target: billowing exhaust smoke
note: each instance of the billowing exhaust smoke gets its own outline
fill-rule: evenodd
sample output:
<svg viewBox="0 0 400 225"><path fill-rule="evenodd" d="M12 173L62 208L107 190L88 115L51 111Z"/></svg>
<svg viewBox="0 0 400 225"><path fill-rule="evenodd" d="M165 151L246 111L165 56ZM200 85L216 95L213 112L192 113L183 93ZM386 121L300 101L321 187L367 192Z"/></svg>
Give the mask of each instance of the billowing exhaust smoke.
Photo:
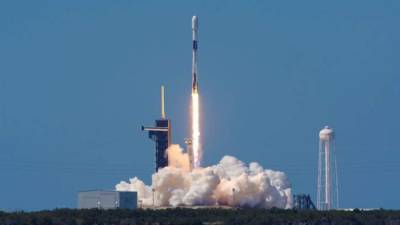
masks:
<svg viewBox="0 0 400 225"><path fill-rule="evenodd" d="M232 156L224 156L218 164L212 166L190 170L189 157L178 145L172 145L168 148L169 166L161 169L152 176L152 185L148 186L136 177L129 180L129 182L122 181L116 185L116 190L121 191L134 191L138 192L138 197L143 206L193 206L201 205L210 206L223 205L245 207L249 207L270 208L274 207L283 208L290 208L292 203L291 186L286 176L283 172L264 169L262 166L255 162L250 163L249 166Z"/></svg>

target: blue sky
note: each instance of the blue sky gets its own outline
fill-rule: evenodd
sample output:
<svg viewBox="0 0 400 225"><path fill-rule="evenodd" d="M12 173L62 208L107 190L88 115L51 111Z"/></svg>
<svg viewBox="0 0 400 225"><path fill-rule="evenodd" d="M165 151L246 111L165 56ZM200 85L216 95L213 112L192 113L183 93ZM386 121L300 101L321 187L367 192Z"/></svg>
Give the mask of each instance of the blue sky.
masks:
<svg viewBox="0 0 400 225"><path fill-rule="evenodd" d="M258 1L151 1L8 1L0 2L0 209L16 209L33 210L76 206L77 191L91 189L111 189L120 181L137 175L148 183L154 167L154 145L139 128L141 124L150 125L159 117L159 87L166 84L167 114L173 120L173 142L183 144L183 140L188 134L188 112L191 83L191 15L199 15L199 81L202 106L202 131L205 153L204 165L216 164L225 155L233 155L247 163L256 161L268 168L285 171L292 183L294 193L310 193L314 199L316 194L318 131L327 124L333 127L337 134L336 146L338 155L341 207L400 208L399 186L400 158L398 139L400 123L400 67L400 32L398 28L400 5L399 1Z"/></svg>

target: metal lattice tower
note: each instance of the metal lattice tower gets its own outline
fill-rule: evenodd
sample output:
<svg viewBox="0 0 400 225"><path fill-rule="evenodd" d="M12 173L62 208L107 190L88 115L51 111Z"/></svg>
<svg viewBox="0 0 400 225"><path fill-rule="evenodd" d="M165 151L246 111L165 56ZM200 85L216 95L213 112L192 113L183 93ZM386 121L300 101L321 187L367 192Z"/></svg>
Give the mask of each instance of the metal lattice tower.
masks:
<svg viewBox="0 0 400 225"><path fill-rule="evenodd" d="M317 196L317 208L320 210L328 210L336 208L339 208L339 191L338 184L337 163L336 159L335 138L335 134L333 130L326 125L319 133L319 140L318 163L318 173Z"/></svg>
<svg viewBox="0 0 400 225"><path fill-rule="evenodd" d="M296 194L298 195L294 195L293 198L294 200L293 209L300 210L315 210L316 208L314 204L311 199L310 195L306 194Z"/></svg>

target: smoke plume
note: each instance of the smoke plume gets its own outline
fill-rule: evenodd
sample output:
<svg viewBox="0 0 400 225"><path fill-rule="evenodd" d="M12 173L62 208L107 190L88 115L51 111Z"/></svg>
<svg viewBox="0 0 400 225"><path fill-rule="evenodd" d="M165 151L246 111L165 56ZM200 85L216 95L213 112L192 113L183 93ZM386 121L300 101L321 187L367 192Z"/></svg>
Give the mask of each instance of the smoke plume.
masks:
<svg viewBox="0 0 400 225"><path fill-rule="evenodd" d="M138 197L143 206L167 206L222 205L246 207L273 208L271 207L286 208L291 207L292 200L290 184L286 176L283 172L264 169L262 166L255 162L250 163L249 166L232 156L224 156L217 165L201 168L197 168L190 171L188 155L177 145L172 145L167 149L169 160L169 166L161 169L156 173L152 175L152 186L148 186L136 177L129 180L129 182L122 181L116 185L116 191L134 191L138 192Z"/></svg>

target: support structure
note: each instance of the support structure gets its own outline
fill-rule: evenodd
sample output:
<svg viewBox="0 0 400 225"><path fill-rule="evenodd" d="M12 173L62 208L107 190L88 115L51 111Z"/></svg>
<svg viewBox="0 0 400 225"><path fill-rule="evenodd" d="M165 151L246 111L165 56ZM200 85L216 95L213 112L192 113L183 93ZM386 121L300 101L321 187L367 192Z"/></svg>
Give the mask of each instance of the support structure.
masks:
<svg viewBox="0 0 400 225"><path fill-rule="evenodd" d="M298 195L294 195L293 209L300 210L316 210L316 208L314 204L311 199L310 195L304 194L296 194Z"/></svg>
<svg viewBox="0 0 400 225"><path fill-rule="evenodd" d="M156 172L161 168L168 166L168 156L166 150L170 146L172 142L171 135L172 134L171 129L171 121L165 117L164 89L164 86L161 86L161 119L155 120L155 127L146 127L142 126L142 130L148 131L148 135L150 139L152 139L155 143L155 170Z"/></svg>
<svg viewBox="0 0 400 225"><path fill-rule="evenodd" d="M185 143L187 147L187 151L189 158L190 170L193 170L194 166L192 165L194 164L193 159L193 155L192 140L191 138L185 138Z"/></svg>
<svg viewBox="0 0 400 225"><path fill-rule="evenodd" d="M319 133L319 140L318 163L318 173L317 196L317 208L320 210L328 210L339 207L339 200L338 193L339 195L336 155L334 141L335 135L333 130L326 125ZM334 191L331 190L335 187Z"/></svg>

